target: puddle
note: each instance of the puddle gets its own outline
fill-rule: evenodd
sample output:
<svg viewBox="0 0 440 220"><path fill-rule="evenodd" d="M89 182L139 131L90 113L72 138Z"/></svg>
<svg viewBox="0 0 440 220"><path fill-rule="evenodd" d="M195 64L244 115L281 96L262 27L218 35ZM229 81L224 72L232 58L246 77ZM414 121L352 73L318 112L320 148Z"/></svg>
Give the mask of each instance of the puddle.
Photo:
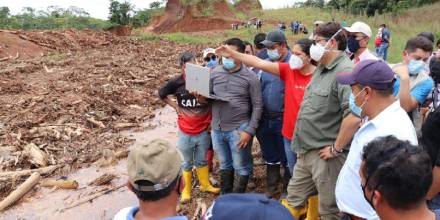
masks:
<svg viewBox="0 0 440 220"><path fill-rule="evenodd" d="M40 220L62 219L66 220L93 219L112 219L114 215L121 209L129 206L133 206L137 205L137 198L125 187L101 196L90 202L62 211L58 211L88 196L88 193L105 188L88 186L88 183L105 173L111 173L118 176L112 182L113 187L123 184L128 180L126 168L126 159L119 161L116 165L105 168L101 168L94 166L78 170L68 175L68 179L76 180L79 184L79 188L75 190L52 189L48 188L38 187L37 191L30 197L26 197L14 206L0 214L0 219L32 219ZM177 142L177 116L172 108L168 106L157 111L156 116L153 120L145 123L144 127L157 126L153 129L147 130L140 132L133 132L127 131L121 133L130 138L135 139L135 142L145 142L157 138L161 138L166 140L175 145Z"/></svg>

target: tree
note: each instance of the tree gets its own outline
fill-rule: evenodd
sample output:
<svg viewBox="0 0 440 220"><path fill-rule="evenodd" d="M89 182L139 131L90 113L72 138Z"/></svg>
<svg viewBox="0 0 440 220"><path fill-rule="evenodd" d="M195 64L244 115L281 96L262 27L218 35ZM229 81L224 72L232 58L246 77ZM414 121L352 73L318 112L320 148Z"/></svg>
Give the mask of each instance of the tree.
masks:
<svg viewBox="0 0 440 220"><path fill-rule="evenodd" d="M109 18L110 22L118 24L120 21L120 12L119 14L120 3L118 1L112 0L110 1L109 14Z"/></svg>
<svg viewBox="0 0 440 220"><path fill-rule="evenodd" d="M151 18L152 10L150 9L143 9L145 10L140 10L136 12L132 19L132 25L135 27L140 27L145 26L149 22Z"/></svg>
<svg viewBox="0 0 440 220"><path fill-rule="evenodd" d="M130 3L126 1L122 3L117 2L119 1L114 0L110 0L110 5L109 9L110 13L109 15L109 19L112 23L122 25L126 25L130 24L131 15L130 15L133 11L133 7Z"/></svg>
<svg viewBox="0 0 440 220"><path fill-rule="evenodd" d="M159 1L154 1L152 2L151 2L149 6L151 10L152 9L158 9L161 7L162 3Z"/></svg>

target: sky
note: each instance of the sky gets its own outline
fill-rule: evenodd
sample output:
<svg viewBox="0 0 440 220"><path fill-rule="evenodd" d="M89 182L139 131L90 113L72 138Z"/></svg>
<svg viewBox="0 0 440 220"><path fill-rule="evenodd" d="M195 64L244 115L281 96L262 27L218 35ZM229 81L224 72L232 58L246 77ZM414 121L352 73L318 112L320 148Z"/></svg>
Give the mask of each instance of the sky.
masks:
<svg viewBox="0 0 440 220"><path fill-rule="evenodd" d="M38 9L45 9L49 6L57 5L64 8L68 8L70 6L76 6L85 9L91 16L96 18L107 19L108 13L109 0L0 0L0 6L8 6L12 14L20 13L23 7L30 7ZM282 8L299 0L260 0L261 3L264 9ZM156 0L127 0L130 2L138 9L148 8L150 3ZM117 0L122 1L124 0Z"/></svg>

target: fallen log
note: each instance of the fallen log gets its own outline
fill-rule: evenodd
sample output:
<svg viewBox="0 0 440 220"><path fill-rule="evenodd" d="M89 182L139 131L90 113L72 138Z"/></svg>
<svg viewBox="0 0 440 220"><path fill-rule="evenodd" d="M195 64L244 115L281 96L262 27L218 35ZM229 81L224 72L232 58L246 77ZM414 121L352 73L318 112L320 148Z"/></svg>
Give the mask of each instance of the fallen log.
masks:
<svg viewBox="0 0 440 220"><path fill-rule="evenodd" d="M107 127L103 124L104 123L96 120L95 120L92 116L91 118L87 118L87 121L101 128L105 128Z"/></svg>
<svg viewBox="0 0 440 220"><path fill-rule="evenodd" d="M77 189L79 185L77 181L73 180L65 180L59 179L61 180L47 179L49 180L44 180L40 185L43 187L55 187L63 189Z"/></svg>
<svg viewBox="0 0 440 220"><path fill-rule="evenodd" d="M11 193L2 201L0 203L0 211L1 211L13 204L20 199L31 189L37 184L41 177L41 176L38 172L34 172L29 178L16 189Z"/></svg>
<svg viewBox="0 0 440 220"><path fill-rule="evenodd" d="M24 176L28 176L35 172L41 174L39 175L43 175L54 172L57 169L64 166L65 165L53 165L51 166L45 167L37 169L24 170L18 171L14 171L0 172L0 182L10 180L14 178L18 178Z"/></svg>

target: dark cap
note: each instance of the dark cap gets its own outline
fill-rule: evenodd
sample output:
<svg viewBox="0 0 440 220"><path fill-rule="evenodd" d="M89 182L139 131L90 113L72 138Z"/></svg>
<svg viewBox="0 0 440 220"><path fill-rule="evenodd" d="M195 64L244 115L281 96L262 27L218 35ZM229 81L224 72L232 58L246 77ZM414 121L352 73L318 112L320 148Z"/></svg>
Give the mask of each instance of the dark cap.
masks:
<svg viewBox="0 0 440 220"><path fill-rule="evenodd" d="M283 32L279 30L275 30L268 33L265 40L261 42L265 46L270 48L271 47L277 43L286 43L287 41L285 36Z"/></svg>
<svg viewBox="0 0 440 220"><path fill-rule="evenodd" d="M201 219L204 220L222 220L226 219L231 220L244 220L267 219L293 219L293 218L289 211L282 205L277 201L270 199L266 196L262 194L253 194L249 193L247 194L229 194L223 195L217 198L212 205Z"/></svg>
<svg viewBox="0 0 440 220"><path fill-rule="evenodd" d="M352 72L342 72L337 74L336 78L338 83L346 85L350 85L359 84L370 87L377 90L385 90L389 89L393 87L394 73L392 69L385 62L381 60L366 60L359 63L355 67Z"/></svg>

